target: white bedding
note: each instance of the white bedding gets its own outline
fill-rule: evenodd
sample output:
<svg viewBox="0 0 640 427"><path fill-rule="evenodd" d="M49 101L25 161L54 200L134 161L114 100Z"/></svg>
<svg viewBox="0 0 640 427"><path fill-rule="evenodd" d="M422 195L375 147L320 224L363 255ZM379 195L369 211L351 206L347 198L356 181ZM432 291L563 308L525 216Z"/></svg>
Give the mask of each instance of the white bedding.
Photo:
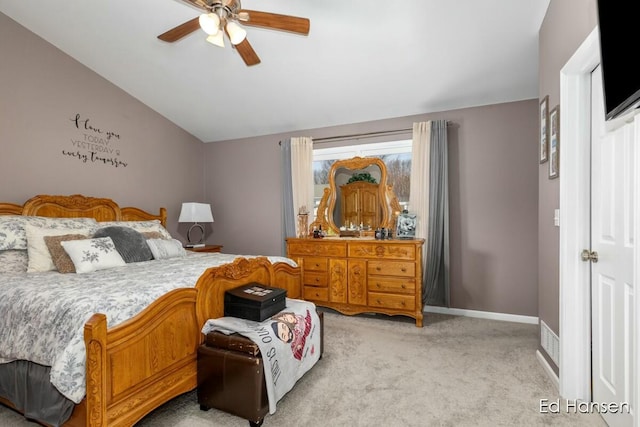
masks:
<svg viewBox="0 0 640 427"><path fill-rule="evenodd" d="M185 257L126 264L125 266L83 274L61 274L56 271L37 273L14 273L0 274L0 363L22 359L51 367L51 382L62 394L74 402L79 403L85 395L85 350L83 336L83 326L93 313L102 313L107 316L108 326L112 327L136 315L157 298L173 289L194 286L204 269L232 262L238 256L249 258L256 256L235 255L216 253L191 253ZM268 257L271 262L285 262L296 267L292 260L282 257Z"/></svg>

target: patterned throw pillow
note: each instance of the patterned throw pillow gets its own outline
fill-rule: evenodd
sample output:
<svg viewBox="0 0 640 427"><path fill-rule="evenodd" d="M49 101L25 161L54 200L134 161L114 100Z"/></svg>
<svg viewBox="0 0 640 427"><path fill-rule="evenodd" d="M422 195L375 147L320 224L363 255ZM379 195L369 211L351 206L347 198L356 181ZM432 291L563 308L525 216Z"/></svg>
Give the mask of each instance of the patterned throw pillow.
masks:
<svg viewBox="0 0 640 427"><path fill-rule="evenodd" d="M27 239L28 265L27 272L42 272L55 270L56 268L44 239L45 236L55 236L69 234L83 234L87 239L90 231L90 228L78 229L51 228L35 226L27 223L25 228Z"/></svg>
<svg viewBox="0 0 640 427"><path fill-rule="evenodd" d="M18 273L26 273L27 270L28 260L27 250L4 250L0 252L0 274L9 273L7 274Z"/></svg>
<svg viewBox="0 0 640 427"><path fill-rule="evenodd" d="M80 240L87 239L88 236L80 234L64 234L66 235L54 236L45 236L44 239L46 245L50 253L55 268L61 273L75 273L75 267L71 259L62 246L61 241Z"/></svg>
<svg viewBox="0 0 640 427"><path fill-rule="evenodd" d="M80 274L120 266L124 266L126 264L116 249L111 237L98 238L68 241L62 241L61 244L73 262L76 272Z"/></svg>
<svg viewBox="0 0 640 427"><path fill-rule="evenodd" d="M70 229L74 230L92 228L97 227L97 221L92 218L54 218L34 216L10 215L0 215L0 250L19 249L27 249L26 224L54 230L63 229Z"/></svg>
<svg viewBox="0 0 640 427"><path fill-rule="evenodd" d="M175 239L148 239L146 242L150 249L153 255L153 259L164 259L176 257L183 257L187 255L186 251L183 247L181 242Z"/></svg>

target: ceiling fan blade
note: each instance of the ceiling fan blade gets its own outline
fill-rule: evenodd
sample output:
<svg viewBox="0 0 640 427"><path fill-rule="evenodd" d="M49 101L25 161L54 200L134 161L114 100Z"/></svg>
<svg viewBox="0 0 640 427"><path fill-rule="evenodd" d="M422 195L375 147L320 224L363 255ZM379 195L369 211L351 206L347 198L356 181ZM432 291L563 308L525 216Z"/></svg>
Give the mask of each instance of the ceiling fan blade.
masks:
<svg viewBox="0 0 640 427"><path fill-rule="evenodd" d="M240 43L234 46L238 52L247 66L257 65L261 62L259 58L254 50L251 45L246 38Z"/></svg>
<svg viewBox="0 0 640 427"><path fill-rule="evenodd" d="M238 13L247 12L249 16L249 20L241 22L245 25L285 31L296 33L304 35L308 35L310 27L310 20L306 18L302 18L293 16L242 9Z"/></svg>
<svg viewBox="0 0 640 427"><path fill-rule="evenodd" d="M200 18L196 17L158 36L159 39L168 42L174 42L180 39L185 36L190 34L200 28L199 19Z"/></svg>
<svg viewBox="0 0 640 427"><path fill-rule="evenodd" d="M203 0L181 0L184 1L184 2L203 10L207 11L209 10L209 6L207 2Z"/></svg>

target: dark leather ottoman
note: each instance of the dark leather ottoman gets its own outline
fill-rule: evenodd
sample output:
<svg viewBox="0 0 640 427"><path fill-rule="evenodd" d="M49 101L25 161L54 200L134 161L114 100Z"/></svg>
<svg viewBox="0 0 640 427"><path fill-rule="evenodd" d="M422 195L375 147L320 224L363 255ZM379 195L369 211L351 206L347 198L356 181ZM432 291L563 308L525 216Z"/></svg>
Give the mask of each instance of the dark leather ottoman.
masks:
<svg viewBox="0 0 640 427"><path fill-rule="evenodd" d="M251 426L260 426L269 410L269 405L264 374L264 366L258 345L249 339L239 334L227 335L217 331L206 334L205 343L198 348L197 374L198 380L197 396L201 411L213 408L247 419ZM320 358L323 353L323 312L318 312L320 323Z"/></svg>

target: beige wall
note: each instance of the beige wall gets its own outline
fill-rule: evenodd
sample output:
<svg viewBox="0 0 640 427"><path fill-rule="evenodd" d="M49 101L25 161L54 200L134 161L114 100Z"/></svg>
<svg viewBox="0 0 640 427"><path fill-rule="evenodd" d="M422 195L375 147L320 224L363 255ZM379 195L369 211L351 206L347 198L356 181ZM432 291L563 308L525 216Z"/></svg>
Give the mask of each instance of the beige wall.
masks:
<svg viewBox="0 0 640 427"><path fill-rule="evenodd" d="M596 0L552 0L539 33L539 94L540 100L548 94L550 109L559 104L560 98L560 70L595 27L597 23ZM539 225L538 248L539 257L538 274L539 278L538 291L539 318L559 334L559 228L554 226L553 221L554 210L559 208L559 183L563 176L560 170L558 179L549 181L547 163L539 166L538 174L539 186Z"/></svg>
<svg viewBox="0 0 640 427"><path fill-rule="evenodd" d="M156 212L161 205L168 209L168 228L177 238L177 218L181 201L203 198L203 163L201 157L204 144L124 92L4 15L0 14L0 144L0 201L22 203L35 194L78 194L112 198L122 206L133 205ZM89 154L93 150L102 158L127 163L126 167L90 161L84 162L77 157L62 153ZM73 141L92 142L95 147L74 145ZM77 129L74 119L78 113L81 119ZM107 139L107 132L119 135ZM91 129L84 128L86 118Z"/></svg>
<svg viewBox="0 0 640 427"><path fill-rule="evenodd" d="M281 174L279 140L292 136L307 135L315 138L386 130L411 128L414 122L432 119L446 119L454 122L449 132L451 247L451 301L453 307L485 311L537 316L537 145L537 99L517 102L386 120L239 140L205 144L206 196L213 202L215 215L214 234L216 243L223 244L225 252L277 255L282 253L282 211ZM410 133L397 138L411 139Z"/></svg>

